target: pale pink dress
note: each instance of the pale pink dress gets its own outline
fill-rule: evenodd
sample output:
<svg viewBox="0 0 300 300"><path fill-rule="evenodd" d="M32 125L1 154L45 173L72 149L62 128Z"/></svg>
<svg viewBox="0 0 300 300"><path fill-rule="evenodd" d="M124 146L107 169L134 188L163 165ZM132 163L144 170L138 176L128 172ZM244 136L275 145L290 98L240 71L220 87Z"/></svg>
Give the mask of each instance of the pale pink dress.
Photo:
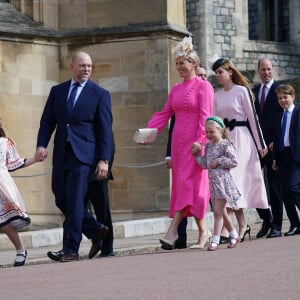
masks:
<svg viewBox="0 0 300 300"><path fill-rule="evenodd" d="M30 224L30 219L27 214L22 197L14 181L7 170L13 171L23 166L25 162L25 159L20 157L13 143L8 138L4 137L0 137L0 228L10 223L14 228L21 228Z"/></svg>
<svg viewBox="0 0 300 300"><path fill-rule="evenodd" d="M174 85L170 93L167 101L162 111L155 113L147 124L147 128L157 128L160 133L172 115L175 114L175 123L172 135L171 153L172 157L172 184L170 206L169 216L174 217L174 211L185 210L185 216L194 216L198 218L205 217L210 197L208 177L207 171L198 166L194 158L191 153L191 146L196 141L202 144L206 142L204 125L206 118L212 115L214 94L213 89L210 83L197 77Z"/></svg>
<svg viewBox="0 0 300 300"><path fill-rule="evenodd" d="M234 180L241 194L238 204L238 208L268 208L268 201L258 153L257 149L260 150L266 147L258 121L253 102L250 98L248 91L245 86L235 85L228 91L220 90L215 93L214 108L214 115L230 120L235 119L238 121L248 121L253 134L253 138L249 130L246 126L240 126L236 127L231 131L227 128L231 139L235 146L237 153L237 159L238 163L237 167L231 170Z"/></svg>

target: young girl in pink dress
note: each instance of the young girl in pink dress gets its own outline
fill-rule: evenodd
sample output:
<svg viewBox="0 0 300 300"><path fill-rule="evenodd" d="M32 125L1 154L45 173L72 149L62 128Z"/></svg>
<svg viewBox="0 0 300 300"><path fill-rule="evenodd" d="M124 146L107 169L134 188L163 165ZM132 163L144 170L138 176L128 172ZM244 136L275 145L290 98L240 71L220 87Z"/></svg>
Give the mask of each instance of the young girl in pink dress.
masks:
<svg viewBox="0 0 300 300"><path fill-rule="evenodd" d="M176 120L172 135L171 151L172 155L172 180L171 197L169 215L173 219L164 238L160 239L161 245L169 248L173 247L178 236L177 229L180 222L184 216L194 216L199 229L198 243L202 248L211 234L207 229L205 223L205 216L210 198L207 171L198 167L190 151L192 146L197 149L206 142L204 126L206 118L212 114L213 106L213 89L210 83L199 78L196 74L196 69L199 64L199 58L197 54L193 49L191 38L185 38L182 42L178 44L175 50L176 67L179 74L183 81L182 83L175 84L171 90L166 103L162 111L155 113L147 124L147 128L157 128L159 134L174 113Z"/></svg>
<svg viewBox="0 0 300 300"><path fill-rule="evenodd" d="M14 266L16 267L24 265L27 256L27 252L20 239L17 229L24 227L30 224L30 219L27 214L23 200L15 183L8 171L13 171L23 167L26 167L38 161L34 158L25 159L20 157L12 140L6 137L4 129L3 130L1 119L0 121L0 228L9 238L15 247L17 252Z"/></svg>
<svg viewBox="0 0 300 300"><path fill-rule="evenodd" d="M226 209L226 203L233 209L238 209L237 202L241 195L233 180L230 169L237 166L236 154L235 149L225 129L225 125L221 119L215 116L207 118L205 126L206 136L209 142L205 146L205 155L196 155L196 162L204 169L208 169L211 201L213 206L214 222L214 234L212 238L212 242L206 250L211 251L217 250L220 242L220 236L223 224L229 233L229 244L227 248L234 248L240 240L238 235L232 224L231 218L228 215Z"/></svg>

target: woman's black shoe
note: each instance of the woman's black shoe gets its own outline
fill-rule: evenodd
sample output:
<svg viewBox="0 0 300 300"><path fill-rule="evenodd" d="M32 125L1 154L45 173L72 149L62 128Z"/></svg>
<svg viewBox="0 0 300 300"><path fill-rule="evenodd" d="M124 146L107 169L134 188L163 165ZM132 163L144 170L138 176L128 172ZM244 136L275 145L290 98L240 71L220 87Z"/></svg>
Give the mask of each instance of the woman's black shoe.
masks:
<svg viewBox="0 0 300 300"><path fill-rule="evenodd" d="M243 242L247 234L248 234L250 242L251 240L251 234L250 236L251 229L249 225L247 225L246 230L241 238L240 242Z"/></svg>

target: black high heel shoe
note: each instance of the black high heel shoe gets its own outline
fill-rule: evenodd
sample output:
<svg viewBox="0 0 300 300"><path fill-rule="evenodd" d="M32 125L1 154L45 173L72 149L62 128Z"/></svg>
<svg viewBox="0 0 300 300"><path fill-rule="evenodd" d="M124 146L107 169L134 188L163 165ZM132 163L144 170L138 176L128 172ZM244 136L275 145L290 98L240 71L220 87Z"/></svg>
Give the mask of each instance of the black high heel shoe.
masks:
<svg viewBox="0 0 300 300"><path fill-rule="evenodd" d="M240 242L243 242L247 234L248 234L250 242L251 240L251 234L250 236L251 229L249 225L247 224L246 230L241 238Z"/></svg>

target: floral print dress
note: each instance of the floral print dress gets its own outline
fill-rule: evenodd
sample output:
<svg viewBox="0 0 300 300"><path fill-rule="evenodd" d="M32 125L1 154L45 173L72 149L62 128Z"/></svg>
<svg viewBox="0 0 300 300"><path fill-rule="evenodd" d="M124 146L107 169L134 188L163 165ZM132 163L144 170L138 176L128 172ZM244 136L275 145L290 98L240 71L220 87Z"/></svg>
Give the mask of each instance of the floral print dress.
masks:
<svg viewBox="0 0 300 300"><path fill-rule="evenodd" d="M30 224L30 220L27 214L22 197L13 179L10 175L8 171L13 171L24 166L25 159L20 157L12 141L5 137L0 137L0 228L10 223L13 226L17 229L25 226Z"/></svg>
<svg viewBox="0 0 300 300"><path fill-rule="evenodd" d="M237 166L236 152L234 147L231 141L223 140L216 144L208 142L205 147L205 153L203 156L199 155L196 158L197 163L203 168L208 170L209 182L211 199L212 203L219 199L225 199L230 206L234 209L238 209L237 202L241 195L236 185L230 172L230 169ZM211 167L212 162L216 160L219 162L215 169Z"/></svg>

